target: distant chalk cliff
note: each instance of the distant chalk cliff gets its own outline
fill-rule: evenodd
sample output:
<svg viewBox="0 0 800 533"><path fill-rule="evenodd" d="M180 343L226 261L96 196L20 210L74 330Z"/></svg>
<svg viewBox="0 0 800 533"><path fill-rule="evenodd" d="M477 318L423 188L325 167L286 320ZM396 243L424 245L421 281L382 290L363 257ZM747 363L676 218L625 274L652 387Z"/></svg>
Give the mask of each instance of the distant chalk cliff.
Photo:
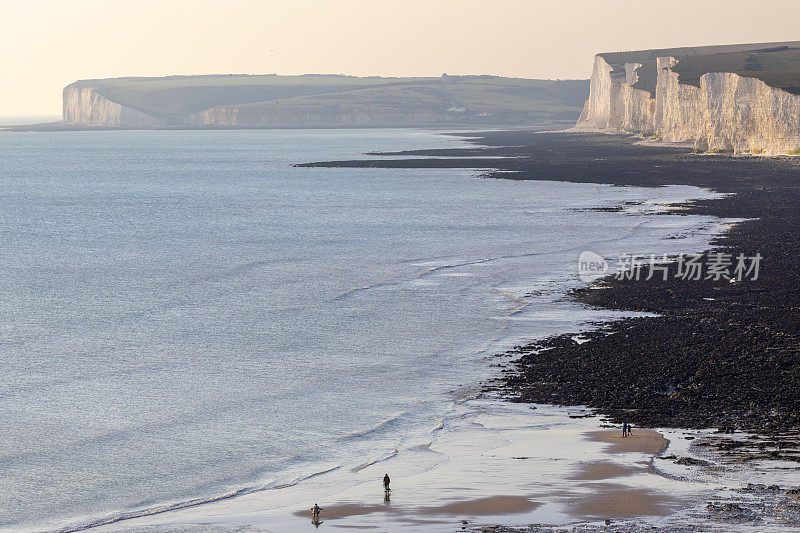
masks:
<svg viewBox="0 0 800 533"><path fill-rule="evenodd" d="M127 78L84 80L68 85L63 92L63 123L68 125L100 127L342 127L489 125L520 125L544 119L575 120L588 93L588 80L537 80L488 76L448 76L420 78L394 78L329 75L282 76L272 75L212 75L208 76L175 76L159 78Z"/></svg>
<svg viewBox="0 0 800 533"><path fill-rule="evenodd" d="M589 95L575 129L638 133L648 138L668 142L691 143L699 151L765 154L800 154L800 42L791 42L656 50L600 54L595 56Z"/></svg>
<svg viewBox="0 0 800 533"><path fill-rule="evenodd" d="M157 126L160 122L158 118L112 101L99 94L96 86L83 86L79 84L73 84L65 88L63 92L63 121L67 123L91 126Z"/></svg>

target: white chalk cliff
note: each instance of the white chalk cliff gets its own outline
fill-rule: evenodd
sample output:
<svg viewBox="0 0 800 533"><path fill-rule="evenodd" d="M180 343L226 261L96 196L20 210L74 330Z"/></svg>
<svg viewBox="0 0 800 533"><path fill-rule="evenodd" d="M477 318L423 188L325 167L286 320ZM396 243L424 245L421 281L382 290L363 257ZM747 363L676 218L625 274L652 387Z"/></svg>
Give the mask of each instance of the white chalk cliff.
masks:
<svg viewBox="0 0 800 533"><path fill-rule="evenodd" d="M674 70L682 58L667 55L655 57L655 85L649 88L638 82L643 66L639 62L609 63L608 56L616 60L625 57L625 53L595 55L590 85L590 93L575 129L635 133L665 142L690 143L699 151L776 154L797 153L800 148L800 96L769 85L757 77L729 72L705 72L699 78L699 86L679 82L679 74ZM709 51L715 55L712 59L720 57L719 47ZM699 49L693 49L692 59L697 62Z"/></svg>
<svg viewBox="0 0 800 533"><path fill-rule="evenodd" d="M143 127L160 125L162 121L152 116L110 100L99 94L96 87L89 85L73 84L66 87L63 92L63 99L62 118L65 123L98 126L120 126Z"/></svg>

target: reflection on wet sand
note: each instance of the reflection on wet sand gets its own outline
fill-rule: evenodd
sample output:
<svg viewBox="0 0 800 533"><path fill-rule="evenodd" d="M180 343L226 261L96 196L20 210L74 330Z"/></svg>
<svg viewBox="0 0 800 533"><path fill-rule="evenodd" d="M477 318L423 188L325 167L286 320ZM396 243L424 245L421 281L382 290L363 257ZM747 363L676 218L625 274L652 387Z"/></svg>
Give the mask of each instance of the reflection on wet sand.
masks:
<svg viewBox="0 0 800 533"><path fill-rule="evenodd" d="M644 488L635 488L625 485L609 483L593 483L585 485L592 491L569 502L568 507L572 515L582 520L589 520L666 515L676 511L682 507L685 502L681 499L675 498L655 490Z"/></svg>
<svg viewBox="0 0 800 533"><path fill-rule="evenodd" d="M590 439L599 442L610 444L608 451L613 453L639 452L654 455L662 452L668 447L668 441L661 434L656 431L648 429L637 429L632 431L628 437L622 437L621 431L614 430L592 431L587 433Z"/></svg>
<svg viewBox="0 0 800 533"><path fill-rule="evenodd" d="M602 480L620 477L624 477L629 475L646 471L645 469L633 466L623 465L605 461L586 463L580 467L580 471L568 478L572 480L591 481Z"/></svg>

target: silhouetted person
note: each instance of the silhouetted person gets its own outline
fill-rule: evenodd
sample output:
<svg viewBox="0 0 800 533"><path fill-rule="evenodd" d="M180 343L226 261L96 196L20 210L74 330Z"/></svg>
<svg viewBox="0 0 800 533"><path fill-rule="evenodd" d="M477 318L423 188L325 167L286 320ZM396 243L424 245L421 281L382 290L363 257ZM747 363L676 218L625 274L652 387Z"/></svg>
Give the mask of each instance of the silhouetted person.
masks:
<svg viewBox="0 0 800 533"><path fill-rule="evenodd" d="M628 423L627 428L627 436L630 436L632 431L632 424Z"/></svg>
<svg viewBox="0 0 800 533"><path fill-rule="evenodd" d="M384 477L383 479L383 483L385 491L387 494L390 490L390 479L387 472Z"/></svg>
<svg viewBox="0 0 800 533"><path fill-rule="evenodd" d="M317 503L316 502L312 508L312 516L316 519L318 519L320 512L323 509L319 507Z"/></svg>
<svg viewBox="0 0 800 533"><path fill-rule="evenodd" d="M622 437L627 437L628 431L628 424L626 420L624 423L623 421L622 433L623 433Z"/></svg>

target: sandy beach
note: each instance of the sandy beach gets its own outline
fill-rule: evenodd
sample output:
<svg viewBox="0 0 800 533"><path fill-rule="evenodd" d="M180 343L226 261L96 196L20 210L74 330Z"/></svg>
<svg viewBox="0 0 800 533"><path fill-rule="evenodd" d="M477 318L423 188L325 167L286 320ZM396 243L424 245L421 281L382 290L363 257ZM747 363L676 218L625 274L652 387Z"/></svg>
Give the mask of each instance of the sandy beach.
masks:
<svg viewBox="0 0 800 533"><path fill-rule="evenodd" d="M492 400L471 400L453 406L457 427L434 438L426 452L436 459L421 469L422 456L401 455L353 473L354 482L347 486L326 485L324 474L312 488L297 486L257 493L199 507L129 521L107 529L130 531L273 531L297 531L319 527L381 531L413 532L466 530L480 531L498 524L526 528L530 524L548 524L552 527L597 526L608 522L646 530L688 524L698 528L714 524L704 507L713 499L743 497L732 490L746 477L762 477L760 464L727 468L722 459L690 445L704 436L701 432L635 429L631 437L622 438L619 427L609 427L601 417L589 416L585 409L513 404ZM710 462L708 468L675 464L678 455ZM391 497L385 501L380 481L386 471L393 477ZM318 523L312 520L310 508L316 502L323 508Z"/></svg>
<svg viewBox="0 0 800 533"><path fill-rule="evenodd" d="M656 455L664 451L668 447L668 442L663 435L652 429L642 429L633 431L627 436L622 436L621 432L610 430L593 432L589 433L589 438L599 442L609 444L609 451L613 453L636 452L647 453L652 455Z"/></svg>

